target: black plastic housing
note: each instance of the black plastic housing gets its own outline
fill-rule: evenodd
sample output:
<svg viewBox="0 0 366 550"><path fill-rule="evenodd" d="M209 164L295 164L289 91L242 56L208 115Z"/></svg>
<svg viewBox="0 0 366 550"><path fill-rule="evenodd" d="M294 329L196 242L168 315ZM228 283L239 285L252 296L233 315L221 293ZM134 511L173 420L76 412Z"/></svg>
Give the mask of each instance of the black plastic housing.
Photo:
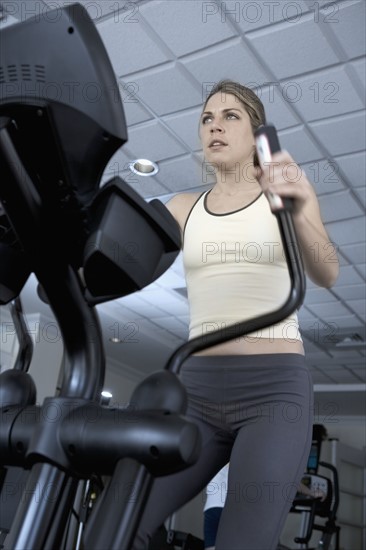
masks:
<svg viewBox="0 0 366 550"><path fill-rule="evenodd" d="M35 270L34 256L24 244L17 221L13 218L8 194L2 193L5 186L14 187L13 177L31 180L43 203L36 222L42 227L42 236L48 239L47 249L57 248L74 266L79 267L85 241L89 232L88 206L98 192L102 174L113 153L127 141L127 133L124 112L116 78L101 37L82 5L76 4L48 13L49 17L35 17L1 30L0 67L0 127L6 127L15 152L7 163L1 158L2 168L0 194L0 304L7 303L19 295L30 273ZM23 219L24 226L30 221ZM13 281L8 274L13 272Z"/></svg>
<svg viewBox="0 0 366 550"><path fill-rule="evenodd" d="M179 226L164 204L155 199L148 203L118 176L106 184L96 198L92 206L92 230L85 247L83 264L85 284L88 290L87 297L89 302L98 303L128 294L143 288L162 275L179 253L181 240Z"/></svg>

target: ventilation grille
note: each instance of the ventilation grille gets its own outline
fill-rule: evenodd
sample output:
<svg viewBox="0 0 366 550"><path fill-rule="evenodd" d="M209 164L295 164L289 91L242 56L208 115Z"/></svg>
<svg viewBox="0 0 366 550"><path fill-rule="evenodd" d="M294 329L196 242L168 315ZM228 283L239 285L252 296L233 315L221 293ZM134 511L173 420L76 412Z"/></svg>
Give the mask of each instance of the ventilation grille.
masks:
<svg viewBox="0 0 366 550"><path fill-rule="evenodd" d="M336 350L360 350L365 349L366 343L366 338L365 329L360 327L347 329L337 327L335 323L334 324L330 323L328 328L324 326L320 327L316 323L311 330L302 331L304 336L311 341L325 350L333 351Z"/></svg>
<svg viewBox="0 0 366 550"><path fill-rule="evenodd" d="M13 64L9 65L0 67L0 84L24 81L45 83L45 67L41 65L34 65L24 64L18 65Z"/></svg>
<svg viewBox="0 0 366 550"><path fill-rule="evenodd" d="M335 347L338 349L348 349L353 348L351 349L366 348L366 342L363 336L357 332L356 333L352 333L344 336L336 340Z"/></svg>

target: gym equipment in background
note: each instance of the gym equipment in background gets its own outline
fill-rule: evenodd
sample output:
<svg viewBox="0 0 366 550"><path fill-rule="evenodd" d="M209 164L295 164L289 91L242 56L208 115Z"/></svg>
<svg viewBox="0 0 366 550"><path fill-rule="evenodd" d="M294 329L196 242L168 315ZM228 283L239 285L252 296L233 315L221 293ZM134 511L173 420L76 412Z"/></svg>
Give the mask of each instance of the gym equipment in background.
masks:
<svg viewBox="0 0 366 550"><path fill-rule="evenodd" d="M339 542L340 528L336 522L339 503L339 491L338 474L337 470L333 465L326 462L320 461L321 446L325 430L323 425L315 424L313 427L313 437L312 444L307 466L307 470L302 479L302 483L306 486L313 495L318 491L322 491L325 496L323 500L319 497L307 496L298 492L295 498L290 511L292 513L302 514L301 534L293 540L303 548L311 550L308 545L313 534L313 531L321 531L321 536L317 548L323 550L339 550ZM318 474L319 466L330 471L331 478ZM325 520L324 524L316 523L317 519L321 518ZM329 546L335 541L335 546Z"/></svg>

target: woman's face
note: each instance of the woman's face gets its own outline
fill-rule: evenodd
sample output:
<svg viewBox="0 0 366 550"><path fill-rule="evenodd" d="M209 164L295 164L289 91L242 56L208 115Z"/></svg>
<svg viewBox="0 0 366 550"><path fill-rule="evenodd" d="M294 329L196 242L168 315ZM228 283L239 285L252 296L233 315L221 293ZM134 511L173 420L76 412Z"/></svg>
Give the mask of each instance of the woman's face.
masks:
<svg viewBox="0 0 366 550"><path fill-rule="evenodd" d="M249 116L243 104L236 96L219 92L211 97L207 103L200 119L200 134L205 160L210 163L215 163L225 170L235 165L235 163L253 163L253 156L255 149L255 142Z"/></svg>

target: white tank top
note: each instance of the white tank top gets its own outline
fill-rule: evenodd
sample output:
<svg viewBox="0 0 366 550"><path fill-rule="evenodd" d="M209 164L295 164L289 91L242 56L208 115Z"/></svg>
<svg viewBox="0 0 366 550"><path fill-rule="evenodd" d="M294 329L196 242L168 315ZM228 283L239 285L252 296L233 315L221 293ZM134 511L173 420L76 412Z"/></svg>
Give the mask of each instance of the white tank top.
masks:
<svg viewBox="0 0 366 550"><path fill-rule="evenodd" d="M247 206L236 211L225 214L214 214L207 209L207 196L210 190L200 196L192 208L186 222L184 230L183 258L190 311L190 338L201 336L218 329L233 325L233 339L240 336L235 335L235 324L277 309L286 301L290 290L290 280L277 221L270 209L267 199L263 193ZM243 337L251 341L261 338L283 338L289 341L301 340L297 316L295 313L278 324L249 334Z"/></svg>

